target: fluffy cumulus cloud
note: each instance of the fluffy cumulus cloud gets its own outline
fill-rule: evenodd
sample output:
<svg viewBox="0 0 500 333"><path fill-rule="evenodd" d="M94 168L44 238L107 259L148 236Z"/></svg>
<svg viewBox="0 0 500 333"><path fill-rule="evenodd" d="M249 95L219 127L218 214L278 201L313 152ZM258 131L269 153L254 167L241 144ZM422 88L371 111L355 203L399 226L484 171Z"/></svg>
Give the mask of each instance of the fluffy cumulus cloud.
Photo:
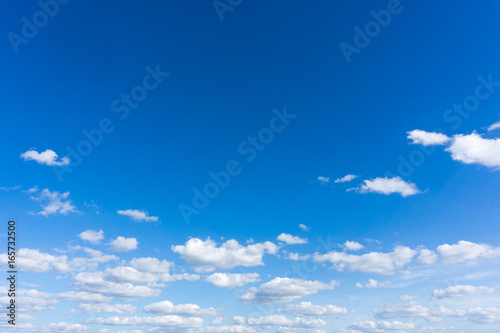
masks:
<svg viewBox="0 0 500 333"><path fill-rule="evenodd" d="M380 177L370 180L364 180L360 187L356 188L349 189L348 191L355 190L356 192L365 194L368 193L374 193L386 195L395 194L393 193L399 194L404 197L415 195L421 192L415 184L411 182L407 182L403 180L398 176L393 178L383 177L385 178Z"/></svg>
<svg viewBox="0 0 500 333"><path fill-rule="evenodd" d="M137 239L135 238L126 238L122 236L118 236L116 239L112 240L109 244L110 245L112 250L116 252L125 252L137 249L138 243Z"/></svg>
<svg viewBox="0 0 500 333"><path fill-rule="evenodd" d="M79 304L78 307L81 311L85 312L102 313L128 314L136 313L137 308L130 304Z"/></svg>
<svg viewBox="0 0 500 333"><path fill-rule="evenodd" d="M265 283L258 287L252 287L238 299L243 303L254 303L258 304L275 303L288 303L306 296L314 294L322 290L330 290L337 286L339 282L333 280L329 283L325 283L317 281L313 281L294 278L282 278L278 277L266 283Z"/></svg>
<svg viewBox="0 0 500 333"><path fill-rule="evenodd" d="M305 244L308 242L307 239L299 238L301 237L291 235L289 234L281 233L277 238L277 240L285 243L288 245L301 244Z"/></svg>
<svg viewBox="0 0 500 333"><path fill-rule="evenodd" d="M364 247L363 245L355 241L347 241L343 244L343 248L350 251L357 251L363 249Z"/></svg>
<svg viewBox="0 0 500 333"><path fill-rule="evenodd" d="M467 164L478 164L494 168L500 168L500 139L486 139L477 133L473 133L469 135L458 135L454 136L451 145L445 150L451 153L452 159Z"/></svg>
<svg viewBox="0 0 500 333"><path fill-rule="evenodd" d="M437 262L439 258L437 254L433 251L426 249L422 249L419 251L419 255L417 258L417 263L426 264L432 264Z"/></svg>
<svg viewBox="0 0 500 333"><path fill-rule="evenodd" d="M308 328L321 327L326 326L326 322L324 320L315 318L311 319L296 317L292 319L282 315L269 315L269 316L250 318L247 321L248 325L253 326L267 327L271 326L294 327Z"/></svg>
<svg viewBox="0 0 500 333"><path fill-rule="evenodd" d="M160 302L154 303L148 305L144 307L144 312L148 313L163 314L186 316L192 317L193 316L203 317L204 316L214 316L218 315L217 310L211 307L209 308L202 308L195 304L185 304L175 305L168 301L164 301Z"/></svg>
<svg viewBox="0 0 500 333"><path fill-rule="evenodd" d="M452 263L467 262L473 262L481 258L490 258L500 256L500 247L495 248L489 245L473 243L468 241L463 241L463 240L454 245L445 244L438 246L437 251L441 257L444 262Z"/></svg>
<svg viewBox="0 0 500 333"><path fill-rule="evenodd" d="M326 254L315 254L314 259L318 262L331 262L338 271L350 270L348 271L359 271L368 273L387 274L392 274L395 270L403 267L412 261L412 259L417 253L416 251L404 246L397 246L393 252L386 253L378 252L372 252L361 255L356 255L333 251Z"/></svg>
<svg viewBox="0 0 500 333"><path fill-rule="evenodd" d="M337 183L342 183L349 182L359 177L360 176L349 174L341 178L336 179L334 182Z"/></svg>
<svg viewBox="0 0 500 333"><path fill-rule="evenodd" d="M203 330L204 333L255 333L256 331L255 329L251 327L247 327L240 325L233 325L231 326L207 327L206 326Z"/></svg>
<svg viewBox="0 0 500 333"><path fill-rule="evenodd" d="M116 256L103 254L102 252L96 250L80 247L73 247L72 251L82 250L89 256L85 257L76 257L70 258L66 255L52 254L42 252L36 249L20 248L17 254L17 264L19 269L25 272L34 273L48 272L53 271L65 273L74 271L91 270L97 268L99 264L108 262L119 259ZM6 254L4 253L4 258L7 258Z"/></svg>
<svg viewBox="0 0 500 333"><path fill-rule="evenodd" d="M381 282L370 278L368 283L364 285L360 283L356 283L356 287L361 288L379 288L387 286L391 284L391 282L389 281L385 281Z"/></svg>
<svg viewBox="0 0 500 333"><path fill-rule="evenodd" d="M157 222L159 221L159 217L155 216L149 216L148 212L135 209L129 209L125 210L118 210L117 213L124 216L130 217L133 221L140 222Z"/></svg>
<svg viewBox="0 0 500 333"><path fill-rule="evenodd" d="M99 244L102 239L104 239L104 233L102 230L98 231L90 230L86 230L78 235L81 239L90 243L95 244Z"/></svg>
<svg viewBox="0 0 500 333"><path fill-rule="evenodd" d="M445 289L445 290L441 289L437 289L433 291L433 296L439 298L448 298L464 296L468 296L477 294L481 294L492 293L494 290L485 286L460 285L455 285L457 286L452 286Z"/></svg>
<svg viewBox="0 0 500 333"><path fill-rule="evenodd" d="M410 330L415 328L415 325L411 323L405 323L397 321L389 322L385 321L381 322L367 321L361 322L356 322L352 324L349 328L350 328L358 332L375 333L381 333L387 330L391 331L406 332Z"/></svg>
<svg viewBox="0 0 500 333"><path fill-rule="evenodd" d="M209 282L218 287L231 288L240 287L248 283L260 281L259 273L243 273L239 274L223 273L214 273L206 277L206 281Z"/></svg>
<svg viewBox="0 0 500 333"><path fill-rule="evenodd" d="M41 215L47 217L50 215L66 215L70 213L80 213L77 209L73 204L71 200L68 200L70 192L60 193L56 191L52 191L45 189L39 192L37 188L33 188L31 199L41 203L40 205L42 209L41 211L33 214Z"/></svg>
<svg viewBox="0 0 500 333"><path fill-rule="evenodd" d="M70 161L69 157L64 157L58 160L58 155L52 150L48 149L40 153L33 149L31 149L20 155L20 157L27 161L31 160L35 161L40 164L50 166L65 166L69 165Z"/></svg>
<svg viewBox="0 0 500 333"><path fill-rule="evenodd" d="M204 241L198 238L192 238L183 245L172 246L172 251L179 254L186 262L194 266L196 271L205 272L209 272L213 271L217 268L222 269L231 269L238 266L250 267L264 265L262 258L265 253L276 254L280 247L269 241L262 243L251 244L247 246L240 245L236 240L228 240L219 247L214 241L208 238Z"/></svg>
<svg viewBox="0 0 500 333"><path fill-rule="evenodd" d="M406 133L408 134L408 139L412 140L412 144L420 144L425 146L436 145L444 145L450 141L451 139L447 136L443 134L439 133L432 132L428 132L421 130L417 129Z"/></svg>
<svg viewBox="0 0 500 333"><path fill-rule="evenodd" d="M203 324L203 319L198 317L187 317L187 318L175 315L167 315L163 316L138 316L124 317L116 316L105 318L95 318L86 321L90 324L105 325L123 326L142 325L160 327L164 329L176 330L180 331L190 329L201 328Z"/></svg>
<svg viewBox="0 0 500 333"><path fill-rule="evenodd" d="M130 266L140 271L146 272L150 273L163 274L169 273L170 269L174 264L165 260L160 260L156 258L150 257L145 257L143 258L133 258L130 262Z"/></svg>
<svg viewBox="0 0 500 333"><path fill-rule="evenodd" d="M285 313L288 313L299 316L333 316L344 315L348 313L348 310L344 307L339 307L331 304L325 305L314 305L309 302L302 302L299 304L288 304L278 311Z"/></svg>

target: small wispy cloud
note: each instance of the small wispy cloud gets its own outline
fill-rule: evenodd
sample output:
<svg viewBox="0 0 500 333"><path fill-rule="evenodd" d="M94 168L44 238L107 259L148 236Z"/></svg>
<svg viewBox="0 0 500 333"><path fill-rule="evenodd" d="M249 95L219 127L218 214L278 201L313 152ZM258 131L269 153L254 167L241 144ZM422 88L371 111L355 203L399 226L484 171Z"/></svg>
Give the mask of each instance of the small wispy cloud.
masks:
<svg viewBox="0 0 500 333"><path fill-rule="evenodd" d="M65 166L69 165L70 161L69 157L64 157L58 160L58 155L52 150L48 149L40 153L33 149L31 149L20 155L20 157L27 161L31 160L35 161L40 164L50 166Z"/></svg>
<svg viewBox="0 0 500 333"><path fill-rule="evenodd" d="M497 122L493 124L488 127L488 131L493 131L499 129L500 129L500 121L498 122Z"/></svg>
<svg viewBox="0 0 500 333"><path fill-rule="evenodd" d="M0 190L9 191L15 190L19 190L21 187L21 185L15 185L17 186L7 187L0 187Z"/></svg>
<svg viewBox="0 0 500 333"><path fill-rule="evenodd" d="M334 182L335 183L342 183L349 182L359 177L359 176L351 174L349 174L341 178L336 179Z"/></svg>
<svg viewBox="0 0 500 333"><path fill-rule="evenodd" d="M307 231L309 230L309 226L308 228L305 224L299 224L299 228L303 230L303 231Z"/></svg>
<svg viewBox="0 0 500 333"><path fill-rule="evenodd" d="M323 185L325 185L329 183L330 182L330 178L328 177L319 176L318 178L317 176L317 180Z"/></svg>
<svg viewBox="0 0 500 333"><path fill-rule="evenodd" d="M135 209L128 209L126 210L119 210L116 212L120 215L127 216L131 218L133 220L139 222L157 222L159 221L159 217L155 216L149 216L149 214L147 211L143 211Z"/></svg>
<svg viewBox="0 0 500 333"><path fill-rule="evenodd" d="M347 191L351 191L353 190L359 193L365 194L368 193L375 193L379 194L388 195L395 193L399 194L403 197L407 197L421 193L421 192L414 183L404 181L399 176L391 178L385 177L384 178L380 177L370 180L364 180L363 184L360 187L348 189Z"/></svg>

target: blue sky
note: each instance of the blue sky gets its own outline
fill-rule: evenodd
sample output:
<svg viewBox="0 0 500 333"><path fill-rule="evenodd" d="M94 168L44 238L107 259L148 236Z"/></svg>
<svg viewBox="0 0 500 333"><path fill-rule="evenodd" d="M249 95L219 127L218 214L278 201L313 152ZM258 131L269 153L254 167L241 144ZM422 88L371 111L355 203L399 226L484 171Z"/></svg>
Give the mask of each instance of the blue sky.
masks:
<svg viewBox="0 0 500 333"><path fill-rule="evenodd" d="M420 1L367 1L351 4L322 1L312 3L223 0L194 3L151 1L147 3L45 0L38 3L4 2L1 29L2 76L0 94L2 152L1 156L0 209L5 224L0 241L5 246L8 219L17 221L19 316L15 329L3 320L0 331L55 332L403 332L496 332L500 322L499 256L500 80L498 21L499 5L493 1L430 5Z"/></svg>

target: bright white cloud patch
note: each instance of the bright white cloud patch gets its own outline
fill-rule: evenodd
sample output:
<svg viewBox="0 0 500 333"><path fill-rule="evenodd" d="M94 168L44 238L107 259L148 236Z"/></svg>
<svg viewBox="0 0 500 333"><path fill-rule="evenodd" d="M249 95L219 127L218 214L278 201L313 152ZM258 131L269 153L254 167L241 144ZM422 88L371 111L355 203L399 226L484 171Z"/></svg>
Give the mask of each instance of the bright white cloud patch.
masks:
<svg viewBox="0 0 500 333"><path fill-rule="evenodd" d="M363 245L355 241L346 241L343 245L343 246L346 250L353 251L357 251L363 249L364 247Z"/></svg>
<svg viewBox="0 0 500 333"><path fill-rule="evenodd" d="M334 182L337 183L342 183L349 182L359 177L360 176L349 174L341 178L336 179Z"/></svg>
<svg viewBox="0 0 500 333"><path fill-rule="evenodd" d="M31 149L20 155L20 157L27 161L31 160L35 161L40 164L50 166L65 166L69 165L70 161L69 157L63 157L58 162L58 155L52 150L48 149L43 152L39 153L35 150Z"/></svg>
<svg viewBox="0 0 500 333"><path fill-rule="evenodd" d="M478 244L463 240L453 245L445 244L438 246L437 251L441 257L443 261L451 263L466 262L471 262L476 260L480 258L490 258L500 256L500 247L496 248L489 245L483 244Z"/></svg>
<svg viewBox="0 0 500 333"><path fill-rule="evenodd" d="M240 245L236 240L228 240L219 247L214 241L208 238L204 241L198 238L192 238L183 245L172 246L172 251L179 254L187 262L195 267L195 271L208 272L213 271L217 268L222 269L231 269L238 266L250 267L264 265L262 258L265 253L276 254L279 248L274 243L270 242L251 244L247 246Z"/></svg>
<svg viewBox="0 0 500 333"><path fill-rule="evenodd" d="M433 291L433 296L439 298L448 298L464 296L468 296L476 294L481 294L492 293L494 290L485 286L460 285L455 285L457 286L452 286L445 289L445 290L441 289L437 289Z"/></svg>
<svg viewBox="0 0 500 333"><path fill-rule="evenodd" d="M172 330L177 330L199 328L203 325L203 319L198 317L189 317L185 318L175 315L166 315L164 316L142 316L122 317L116 316L105 318L98 318L86 320L89 324L125 326L138 325L143 325L154 326Z"/></svg>
<svg viewBox="0 0 500 333"><path fill-rule="evenodd" d="M417 194L421 192L414 183L403 181L399 176L391 178L385 177L383 178L379 177L372 180L364 180L363 184L358 188L354 188L349 190L355 190L360 193L376 193L380 194L389 195L395 193L399 194L403 197L406 197Z"/></svg>
<svg viewBox="0 0 500 333"><path fill-rule="evenodd" d="M211 283L216 286L219 287L231 288L240 287L248 283L260 281L259 273L245 273L241 274L219 273L215 273L206 277L206 281Z"/></svg>
<svg viewBox="0 0 500 333"><path fill-rule="evenodd" d="M281 233L277 238L277 240L285 243L288 245L301 244L305 244L308 242L307 239L303 239L297 236L293 236L289 234Z"/></svg>
<svg viewBox="0 0 500 333"><path fill-rule="evenodd" d="M432 264L437 262L439 258L437 254L433 251L426 249L421 249L419 253L419 255L416 261L418 262L416 263L427 264Z"/></svg>
<svg viewBox="0 0 500 333"><path fill-rule="evenodd" d="M285 305L283 309L279 309L280 312L288 313L299 316L331 316L344 315L348 313L347 309L343 307L339 307L331 304L325 305L314 305L309 302L302 302L299 304L289 304Z"/></svg>
<svg viewBox="0 0 500 333"><path fill-rule="evenodd" d="M423 130L414 130L406 133L408 134L408 139L412 140L412 144L420 144L424 146L437 145L444 145L450 141L451 139L447 136L443 134L439 133L422 131Z"/></svg>
<svg viewBox="0 0 500 333"><path fill-rule="evenodd" d="M136 312L137 308L130 304L79 304L78 307L81 311L85 312L102 313L128 314Z"/></svg>
<svg viewBox="0 0 500 333"><path fill-rule="evenodd" d="M292 319L286 317L282 315L270 315L263 317L249 318L247 321L248 325L253 326L259 326L266 327L271 326L294 327L306 328L321 327L326 326L326 322L321 319L309 319L297 317Z"/></svg>
<svg viewBox="0 0 500 333"><path fill-rule="evenodd" d="M128 209L126 210L119 210L116 212L120 215L127 216L131 218L133 220L139 222L158 222L159 218L160 217L154 216L149 216L148 212L135 209Z"/></svg>
<svg viewBox="0 0 500 333"><path fill-rule="evenodd" d="M138 242L136 238L127 238L120 236L119 235L116 239L112 240L109 244L114 252L126 252L132 250L137 249Z"/></svg>
<svg viewBox="0 0 500 333"><path fill-rule="evenodd" d="M35 189L32 193L31 199L38 202L44 202L41 204L42 210L34 214L41 215L47 217L50 215L59 215L57 214L66 215L69 213L77 213L79 212L75 206L73 205L72 201L68 199L70 192L60 193L56 191L52 191L45 189L40 192L39 193L37 188L33 188Z"/></svg>
<svg viewBox="0 0 500 333"><path fill-rule="evenodd" d="M258 287L249 288L248 292L241 296L239 299L242 303L264 303L287 303L302 298L302 297L314 294L321 290L329 290L339 285L337 281L333 280L329 283L292 278L282 278L278 277Z"/></svg>
<svg viewBox="0 0 500 333"><path fill-rule="evenodd" d="M93 244L99 244L102 239L104 239L104 233L102 230L98 231L90 230L86 230L78 235L82 240L87 241Z"/></svg>
<svg viewBox="0 0 500 333"><path fill-rule="evenodd" d="M299 228L303 230L303 231L307 231L309 230L309 226L308 228L305 224L299 224Z"/></svg>
<svg viewBox="0 0 500 333"><path fill-rule="evenodd" d="M315 254L314 259L318 262L330 262L334 264L335 268L339 271L349 270L350 271L359 271L368 273L387 274L392 274L395 270L403 267L412 261L412 259L417 253L416 251L404 246L397 246L394 251L389 253L373 252L361 255L348 254L335 251L330 252L326 254Z"/></svg>
<svg viewBox="0 0 500 333"><path fill-rule="evenodd" d="M352 324L349 328L353 329L352 333L353 332L381 333L386 332L387 330L391 331L404 332L408 332L408 330L414 329L415 325L411 323L405 323L397 321L390 322L384 321L382 322L364 321L362 322L356 322Z"/></svg>
<svg viewBox="0 0 500 333"><path fill-rule="evenodd" d="M202 308L195 304L185 304L175 305L168 301L163 301L161 302L153 303L144 307L144 312L148 313L163 314L167 314L185 316L197 316L201 317L206 316L215 316L219 313L213 308Z"/></svg>
<svg viewBox="0 0 500 333"><path fill-rule="evenodd" d="M450 146L446 151L450 152L453 160L468 164L478 164L490 167L496 168L500 167L500 139L486 139L477 133L473 133L469 135L455 135Z"/></svg>

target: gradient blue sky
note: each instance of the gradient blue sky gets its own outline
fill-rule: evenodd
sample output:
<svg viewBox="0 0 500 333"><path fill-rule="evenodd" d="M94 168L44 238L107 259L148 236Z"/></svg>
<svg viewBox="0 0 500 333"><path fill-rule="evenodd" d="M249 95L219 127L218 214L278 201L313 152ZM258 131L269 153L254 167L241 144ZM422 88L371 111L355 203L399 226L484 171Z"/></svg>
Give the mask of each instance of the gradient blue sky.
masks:
<svg viewBox="0 0 500 333"><path fill-rule="evenodd" d="M59 3L57 12L20 44L13 42L14 34L23 38L23 16L30 22L42 9L39 3L3 2L0 93L2 160L0 212L5 224L0 242L4 245L7 219L17 220L20 273L21 297L53 300L53 304L24 310L19 331L164 332L425 332L430 325L439 332L496 332L500 324L500 294L499 275L500 131L493 125L500 121L499 4L493 1L432 4L420 1L364 1L356 3L236 1L220 18L212 2L130 1L95 1ZM98 277L119 266L147 274L131 264L134 257L171 261L170 274L192 274L194 281L164 282L162 286L115 277L113 281L162 291L158 296L125 298L115 294L108 304L131 304L137 310L123 314L87 311L59 295L69 291L111 295L79 281L88 273ZM208 316L199 324L197 315L162 313L181 326L138 324L130 326L105 324L109 316L150 317L143 306L163 301L217 309L217 316ZM287 276L291 284L324 283L325 289L265 307L241 298L250 290L259 291ZM225 170L229 161L236 161L241 169L208 205L186 219L179 209L184 205L193 206L194 191L211 182L210 172ZM397 7L389 22L347 61L340 44L355 45L356 31L375 19L370 11L379 11ZM154 68L168 73L123 120L121 96L130 94ZM295 116L249 162L241 150L285 111ZM68 152L87 140L83 132L97 129L104 120L113 127L80 163ZM346 307L346 314L319 316L284 312L283 307L301 303ZM205 280L213 274L259 274L259 280L233 288L216 287ZM94 265L61 267L54 263L93 255L73 246L91 248L116 257ZM221 251L223 242L235 239L243 253L254 243L258 257L245 263L242 252ZM377 309L411 308L417 303L429 311L415 315L400 313L377 314ZM138 247L123 252L109 243L119 236L137 240ZM86 230L103 231L104 238L91 243L78 236ZM453 106L477 100L474 111L459 114ZM277 320L277 316L286 316L294 324L257 324L258 320ZM287 244L282 233L308 240L306 244ZM399 267L377 272L379 257ZM434 260L418 260L423 248L434 252ZM306 274L286 273L308 264L315 266ZM341 247L348 240L365 246L358 251ZM367 284L370 278L379 281L377 288L358 288L355 283ZM461 291L463 295L435 296L448 288ZM201 242L201 251L190 253L190 239ZM401 165L423 156L408 172ZM56 159L36 157L47 150L58 155ZM359 176L348 182L334 182L348 174ZM396 252L403 247L409 251L402 260ZM321 320L325 323L308 324L299 320ZM290 251L305 257L289 260ZM436 312L439 307L447 307L448 315ZM12 330L3 319L0 330ZM328 252L338 259L322 260ZM232 316L247 317L242 324ZM401 300L405 294L419 298ZM183 246L186 253L171 246Z"/></svg>

